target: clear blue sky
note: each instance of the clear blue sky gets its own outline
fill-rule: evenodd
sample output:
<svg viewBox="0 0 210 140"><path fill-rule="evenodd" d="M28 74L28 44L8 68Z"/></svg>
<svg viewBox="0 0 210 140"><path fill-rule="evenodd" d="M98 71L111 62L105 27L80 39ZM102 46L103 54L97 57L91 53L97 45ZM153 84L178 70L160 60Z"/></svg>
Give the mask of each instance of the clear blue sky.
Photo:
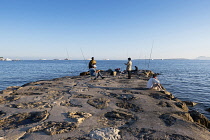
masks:
<svg viewBox="0 0 210 140"><path fill-rule="evenodd" d="M210 57L210 0L0 0L0 56L16 59L50 59L59 58L63 59L67 57L67 51L71 59L83 59L82 51L86 59L93 56L97 59L126 59L130 56L132 59L145 58L149 58L151 49L153 43L152 58L195 58L199 56L206 56Z"/></svg>

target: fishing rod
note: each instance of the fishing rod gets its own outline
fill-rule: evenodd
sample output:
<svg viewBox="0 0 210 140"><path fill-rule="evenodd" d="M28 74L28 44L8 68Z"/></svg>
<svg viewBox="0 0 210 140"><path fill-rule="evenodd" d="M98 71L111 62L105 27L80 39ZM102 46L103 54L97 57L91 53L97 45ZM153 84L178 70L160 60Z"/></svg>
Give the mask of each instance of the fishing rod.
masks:
<svg viewBox="0 0 210 140"><path fill-rule="evenodd" d="M81 48L80 49L85 63L86 66L86 64L85 60L86 60L83 52Z"/></svg>
<svg viewBox="0 0 210 140"><path fill-rule="evenodd" d="M151 50L150 55L148 66L148 70L149 69L151 57L153 48L154 43L154 39L153 41Z"/></svg>
<svg viewBox="0 0 210 140"><path fill-rule="evenodd" d="M140 66L141 56L141 49L139 49L139 55L138 66Z"/></svg>
<svg viewBox="0 0 210 140"><path fill-rule="evenodd" d="M138 66L140 65L140 56L139 54Z"/></svg>
<svg viewBox="0 0 210 140"><path fill-rule="evenodd" d="M146 60L147 62L146 58L146 54L145 56L145 70L147 66L146 64L147 64Z"/></svg>

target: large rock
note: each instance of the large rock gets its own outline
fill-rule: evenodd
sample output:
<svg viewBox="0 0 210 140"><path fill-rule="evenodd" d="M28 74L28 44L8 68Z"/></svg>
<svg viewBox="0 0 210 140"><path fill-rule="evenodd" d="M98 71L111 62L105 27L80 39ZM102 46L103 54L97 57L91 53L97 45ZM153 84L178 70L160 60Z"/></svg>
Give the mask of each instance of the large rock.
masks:
<svg viewBox="0 0 210 140"><path fill-rule="evenodd" d="M93 106L98 109L103 109L107 107L108 107L109 104L107 104L111 101L109 99L105 98L96 98L94 99L90 99L86 102L89 104L92 106Z"/></svg>
<svg viewBox="0 0 210 140"><path fill-rule="evenodd" d="M197 103L190 101L183 101L186 105L192 107L198 104L199 103Z"/></svg>
<svg viewBox="0 0 210 140"><path fill-rule="evenodd" d="M13 114L13 115L7 117L0 120L0 130L5 130L19 128L17 127L22 126L28 124L39 122L45 120L46 120L49 115L50 114L46 111L42 111L38 112L29 112Z"/></svg>
<svg viewBox="0 0 210 140"><path fill-rule="evenodd" d="M135 112L143 111L143 109L136 105L125 101L118 103L116 103L117 106L121 108L128 109Z"/></svg>
<svg viewBox="0 0 210 140"><path fill-rule="evenodd" d="M189 113L185 112L174 112L176 113L172 113L168 114L170 113L163 114L159 117L162 121L163 120L166 126L170 126L174 125L177 121L178 120L182 120L187 121L194 122L192 118Z"/></svg>
<svg viewBox="0 0 210 140"><path fill-rule="evenodd" d="M121 127L129 126L133 124L138 119L133 113L124 111L122 110L118 110L114 111L108 112L105 114L104 115L108 120L107 125L108 123L108 125L113 127L113 126L117 127L116 126L120 127L123 126Z"/></svg>
<svg viewBox="0 0 210 140"><path fill-rule="evenodd" d="M92 130L89 134L90 138L100 140L121 140L121 136L119 134L120 130L115 128L109 127L111 128L104 128Z"/></svg>
<svg viewBox="0 0 210 140"><path fill-rule="evenodd" d="M188 112L190 113L190 114L194 121L200 124L205 126L210 129L210 121L202 114L197 111L193 110Z"/></svg>
<svg viewBox="0 0 210 140"><path fill-rule="evenodd" d="M187 112L188 112L189 108L187 106L184 102L175 102L175 105L180 108Z"/></svg>
<svg viewBox="0 0 210 140"><path fill-rule="evenodd" d="M92 116L92 114L84 112L68 112L68 117L72 119L73 119L73 121L77 122L79 125L81 123L86 119Z"/></svg>
<svg viewBox="0 0 210 140"><path fill-rule="evenodd" d="M157 130L146 128L140 128L142 129L136 128L126 128L124 132L123 130L122 133L123 135L130 134L130 139L135 140L196 140L193 138L188 136L177 134L173 134L162 132L164 131ZM121 138L124 139L124 137Z"/></svg>
<svg viewBox="0 0 210 140"><path fill-rule="evenodd" d="M0 117L2 117L6 115L7 114L3 111L0 111Z"/></svg>
<svg viewBox="0 0 210 140"><path fill-rule="evenodd" d="M17 96L0 96L0 104L4 104L10 102L15 101L21 98Z"/></svg>
<svg viewBox="0 0 210 140"><path fill-rule="evenodd" d="M20 86L11 86L9 87L8 87L4 90L0 91L0 94L8 94L8 95L13 93L15 91L21 88Z"/></svg>
<svg viewBox="0 0 210 140"><path fill-rule="evenodd" d="M91 95L81 94L75 94L77 95L72 95L72 97L77 98L90 98L95 97Z"/></svg>
<svg viewBox="0 0 210 140"><path fill-rule="evenodd" d="M49 104L51 103L45 102L30 102L28 103L22 103L7 105L10 107L22 109L36 108L41 109L46 108L50 108L53 106Z"/></svg>
<svg viewBox="0 0 210 140"><path fill-rule="evenodd" d="M80 73L80 76L90 75L90 73L88 72L84 72Z"/></svg>
<svg viewBox="0 0 210 140"><path fill-rule="evenodd" d="M143 73L148 77L150 77L155 73L149 70L143 70L142 73Z"/></svg>
<svg viewBox="0 0 210 140"><path fill-rule="evenodd" d="M210 112L210 108L209 108L207 109L205 110L209 112Z"/></svg>
<svg viewBox="0 0 210 140"><path fill-rule="evenodd" d="M76 107L80 107L81 109L82 105L79 101L78 101L74 99L75 100L71 99L73 100L68 101L70 100L66 101L62 101L60 104L61 106L65 106Z"/></svg>
<svg viewBox="0 0 210 140"><path fill-rule="evenodd" d="M42 131L49 135L53 135L58 134L67 133L76 129L77 125L77 123L71 122L60 122L48 121L50 122L46 122L42 123L39 125L28 130L27 133L40 132Z"/></svg>
<svg viewBox="0 0 210 140"><path fill-rule="evenodd" d="M128 101L136 99L135 95L129 94L122 94L108 93L102 93L107 96L116 98L121 100Z"/></svg>

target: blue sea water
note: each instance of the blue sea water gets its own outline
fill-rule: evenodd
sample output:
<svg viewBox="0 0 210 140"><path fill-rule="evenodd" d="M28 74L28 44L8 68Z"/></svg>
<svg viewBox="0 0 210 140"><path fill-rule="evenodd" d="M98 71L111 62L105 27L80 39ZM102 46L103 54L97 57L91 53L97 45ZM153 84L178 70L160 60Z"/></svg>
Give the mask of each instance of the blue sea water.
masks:
<svg viewBox="0 0 210 140"><path fill-rule="evenodd" d="M210 60L147 60L133 60L133 66L137 66L141 69L148 69L160 74L159 79L164 87L176 97L182 100L195 102L200 103L193 108L204 114L210 119L210 113L204 110L210 107ZM60 77L67 76L76 76L80 73L88 70L87 66L89 61L85 60L25 60L21 61L0 61L0 90L2 90L9 86L20 86L27 83L32 82L39 80L47 80ZM98 60L97 65L98 69L106 70L111 69L120 68L121 70L125 70L125 64L128 60Z"/></svg>

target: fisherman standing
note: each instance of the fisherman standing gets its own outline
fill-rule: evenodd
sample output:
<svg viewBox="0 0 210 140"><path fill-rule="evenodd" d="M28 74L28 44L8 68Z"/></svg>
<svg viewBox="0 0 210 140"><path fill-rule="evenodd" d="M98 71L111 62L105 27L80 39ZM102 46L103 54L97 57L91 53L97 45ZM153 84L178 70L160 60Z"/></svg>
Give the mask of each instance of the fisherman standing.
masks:
<svg viewBox="0 0 210 140"><path fill-rule="evenodd" d="M131 58L128 58L128 62L124 64L128 66L126 68L128 75L128 79L131 79L131 76L132 64Z"/></svg>
<svg viewBox="0 0 210 140"><path fill-rule="evenodd" d="M96 60L95 62L94 57L92 57L89 63L89 69L94 67L92 66L95 65L96 65Z"/></svg>

